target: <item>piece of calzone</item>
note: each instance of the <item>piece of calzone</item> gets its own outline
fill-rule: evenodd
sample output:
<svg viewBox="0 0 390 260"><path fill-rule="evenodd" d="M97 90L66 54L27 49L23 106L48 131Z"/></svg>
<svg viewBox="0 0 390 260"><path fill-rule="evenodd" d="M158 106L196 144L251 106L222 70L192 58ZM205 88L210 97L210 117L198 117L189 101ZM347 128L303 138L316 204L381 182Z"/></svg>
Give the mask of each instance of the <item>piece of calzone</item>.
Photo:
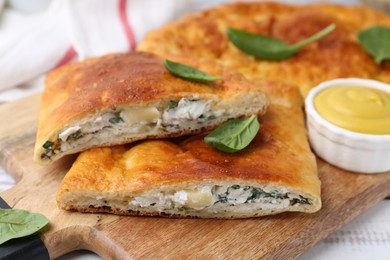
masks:
<svg viewBox="0 0 390 260"><path fill-rule="evenodd" d="M185 138L164 140L147 140L131 145L92 149L81 153L61 183L57 196L58 206L63 209L84 212L105 212L124 215L138 215L213 218L246 218L274 214L289 211L305 212L309 213L318 211L321 207L320 186L315 157L311 151L307 139L302 108L302 101L298 89L277 82L261 81L258 85L265 87L271 100L266 115L259 116L262 128L249 146L235 154L226 154L208 146L203 140L204 134Z"/></svg>
<svg viewBox="0 0 390 260"><path fill-rule="evenodd" d="M174 61L194 67L211 75L221 77L221 80L210 83L200 83L187 80L174 76L165 68L163 59L152 54L143 52L133 52L125 54L113 54L91 59L75 64L64 66L48 75L45 88L41 98L39 121L35 150L35 160L42 163L49 163L65 155L79 152L94 147L109 146L127 143L142 139L171 137L197 133L217 126L229 119L265 112L268 101L262 91L252 85L240 74L225 69L209 61L190 59L175 57Z"/></svg>

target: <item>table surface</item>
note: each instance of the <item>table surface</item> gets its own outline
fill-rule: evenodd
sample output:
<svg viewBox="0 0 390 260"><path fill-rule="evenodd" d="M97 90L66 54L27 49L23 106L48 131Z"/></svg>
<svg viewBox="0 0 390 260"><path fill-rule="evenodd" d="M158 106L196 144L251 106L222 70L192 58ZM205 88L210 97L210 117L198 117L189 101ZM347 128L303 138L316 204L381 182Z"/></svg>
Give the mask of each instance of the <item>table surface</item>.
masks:
<svg viewBox="0 0 390 260"><path fill-rule="evenodd" d="M379 203L333 234L299 257L304 260L313 259L317 260L351 258L356 260L365 259L390 259L390 198ZM92 252L82 250L67 254L59 258L61 260L85 260L102 259ZM0 166L0 191L10 188L14 185L14 181ZM11 90L11 91L0 92L0 102L5 100L9 101L24 96L20 91ZM42 81L38 79L38 85L29 89L25 89L26 95L38 91L42 89ZM200 5L202 8L222 2L224 0L218 0L206 1L202 0ZM327 2L333 2L345 4L356 4L360 1L352 0L336 0ZM300 0L302 1L286 1L285 2L301 3L316 2L321 1Z"/></svg>

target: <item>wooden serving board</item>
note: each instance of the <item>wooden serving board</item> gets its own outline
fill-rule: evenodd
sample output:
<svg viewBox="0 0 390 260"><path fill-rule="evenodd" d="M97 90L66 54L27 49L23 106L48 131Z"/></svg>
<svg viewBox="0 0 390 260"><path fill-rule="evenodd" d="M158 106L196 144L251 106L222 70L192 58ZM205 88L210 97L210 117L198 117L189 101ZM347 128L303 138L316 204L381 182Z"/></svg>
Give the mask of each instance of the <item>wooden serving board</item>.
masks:
<svg viewBox="0 0 390 260"><path fill-rule="evenodd" d="M87 249L95 252L105 259L154 259L163 257L167 259L207 258L218 259L252 258L273 259L295 258L324 238L390 194L390 172L374 175L365 175L342 171L318 159L319 172L322 183L322 192L323 208L316 214L288 213L254 219L238 220L170 219L151 217L140 217L118 216L106 214L84 214L64 211L57 208L55 198L59 183L75 158L71 156L49 166L40 166L32 161L36 130L39 97L35 95L18 101L0 106L0 163L19 181L12 189L2 192L0 196L12 207L43 213L50 221L50 225L40 235L52 259L77 249Z"/></svg>

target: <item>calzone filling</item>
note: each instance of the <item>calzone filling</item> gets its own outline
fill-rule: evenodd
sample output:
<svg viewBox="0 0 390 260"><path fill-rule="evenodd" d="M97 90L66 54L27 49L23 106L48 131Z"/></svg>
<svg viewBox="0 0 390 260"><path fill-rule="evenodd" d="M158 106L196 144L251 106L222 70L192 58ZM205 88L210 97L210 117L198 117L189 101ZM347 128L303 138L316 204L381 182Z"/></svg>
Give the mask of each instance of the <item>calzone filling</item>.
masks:
<svg viewBox="0 0 390 260"><path fill-rule="evenodd" d="M136 135L134 134L148 133L151 135L163 132L175 132L180 130L196 128L203 125L222 116L226 116L228 111L225 109L211 110L211 100L204 100L183 98L178 101L170 101L167 107L163 108L152 107L140 108L135 108L119 110L115 107L110 111L98 116L92 121L87 121L74 125L68 127L61 131L55 140L47 140L43 145L44 151L41 155L42 159L48 160L54 155L60 152L69 150L89 142L93 141L94 138L104 139L114 135L115 136Z"/></svg>
<svg viewBox="0 0 390 260"><path fill-rule="evenodd" d="M202 186L191 190L163 191L146 193L133 196L101 195L89 198L85 193L79 196L75 196L77 192L72 194L77 202L78 206L91 207L108 207L121 210L139 210L147 212L150 211L154 212L156 211L172 213L176 211L184 211L189 212L193 211L218 212L222 210L226 210L225 206L234 206L242 213L253 212L253 210L269 210L299 206L312 205L312 200L301 195L295 194L286 190L267 190L251 186L241 186L236 184L231 186L221 186L217 185L209 186ZM90 196L94 195L91 192ZM73 199L67 198L71 201Z"/></svg>

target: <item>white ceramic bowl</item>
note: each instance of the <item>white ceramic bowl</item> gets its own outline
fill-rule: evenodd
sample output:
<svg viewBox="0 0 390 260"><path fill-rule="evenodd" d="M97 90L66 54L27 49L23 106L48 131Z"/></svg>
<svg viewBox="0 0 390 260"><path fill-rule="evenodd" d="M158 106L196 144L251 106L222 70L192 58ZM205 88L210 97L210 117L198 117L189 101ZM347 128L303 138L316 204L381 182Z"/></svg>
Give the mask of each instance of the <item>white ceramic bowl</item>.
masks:
<svg viewBox="0 0 390 260"><path fill-rule="evenodd" d="M327 88L349 85L350 86L358 86L369 87L379 89L390 93L390 85L378 81L355 78L345 78L327 81L320 84L310 91L305 101L305 108L307 119L307 125L309 138L312 148L317 155L333 165L346 170L362 173L378 173L385 172L390 170L390 135L378 135L353 132L337 126L327 121L316 111L313 100L318 93Z"/></svg>

